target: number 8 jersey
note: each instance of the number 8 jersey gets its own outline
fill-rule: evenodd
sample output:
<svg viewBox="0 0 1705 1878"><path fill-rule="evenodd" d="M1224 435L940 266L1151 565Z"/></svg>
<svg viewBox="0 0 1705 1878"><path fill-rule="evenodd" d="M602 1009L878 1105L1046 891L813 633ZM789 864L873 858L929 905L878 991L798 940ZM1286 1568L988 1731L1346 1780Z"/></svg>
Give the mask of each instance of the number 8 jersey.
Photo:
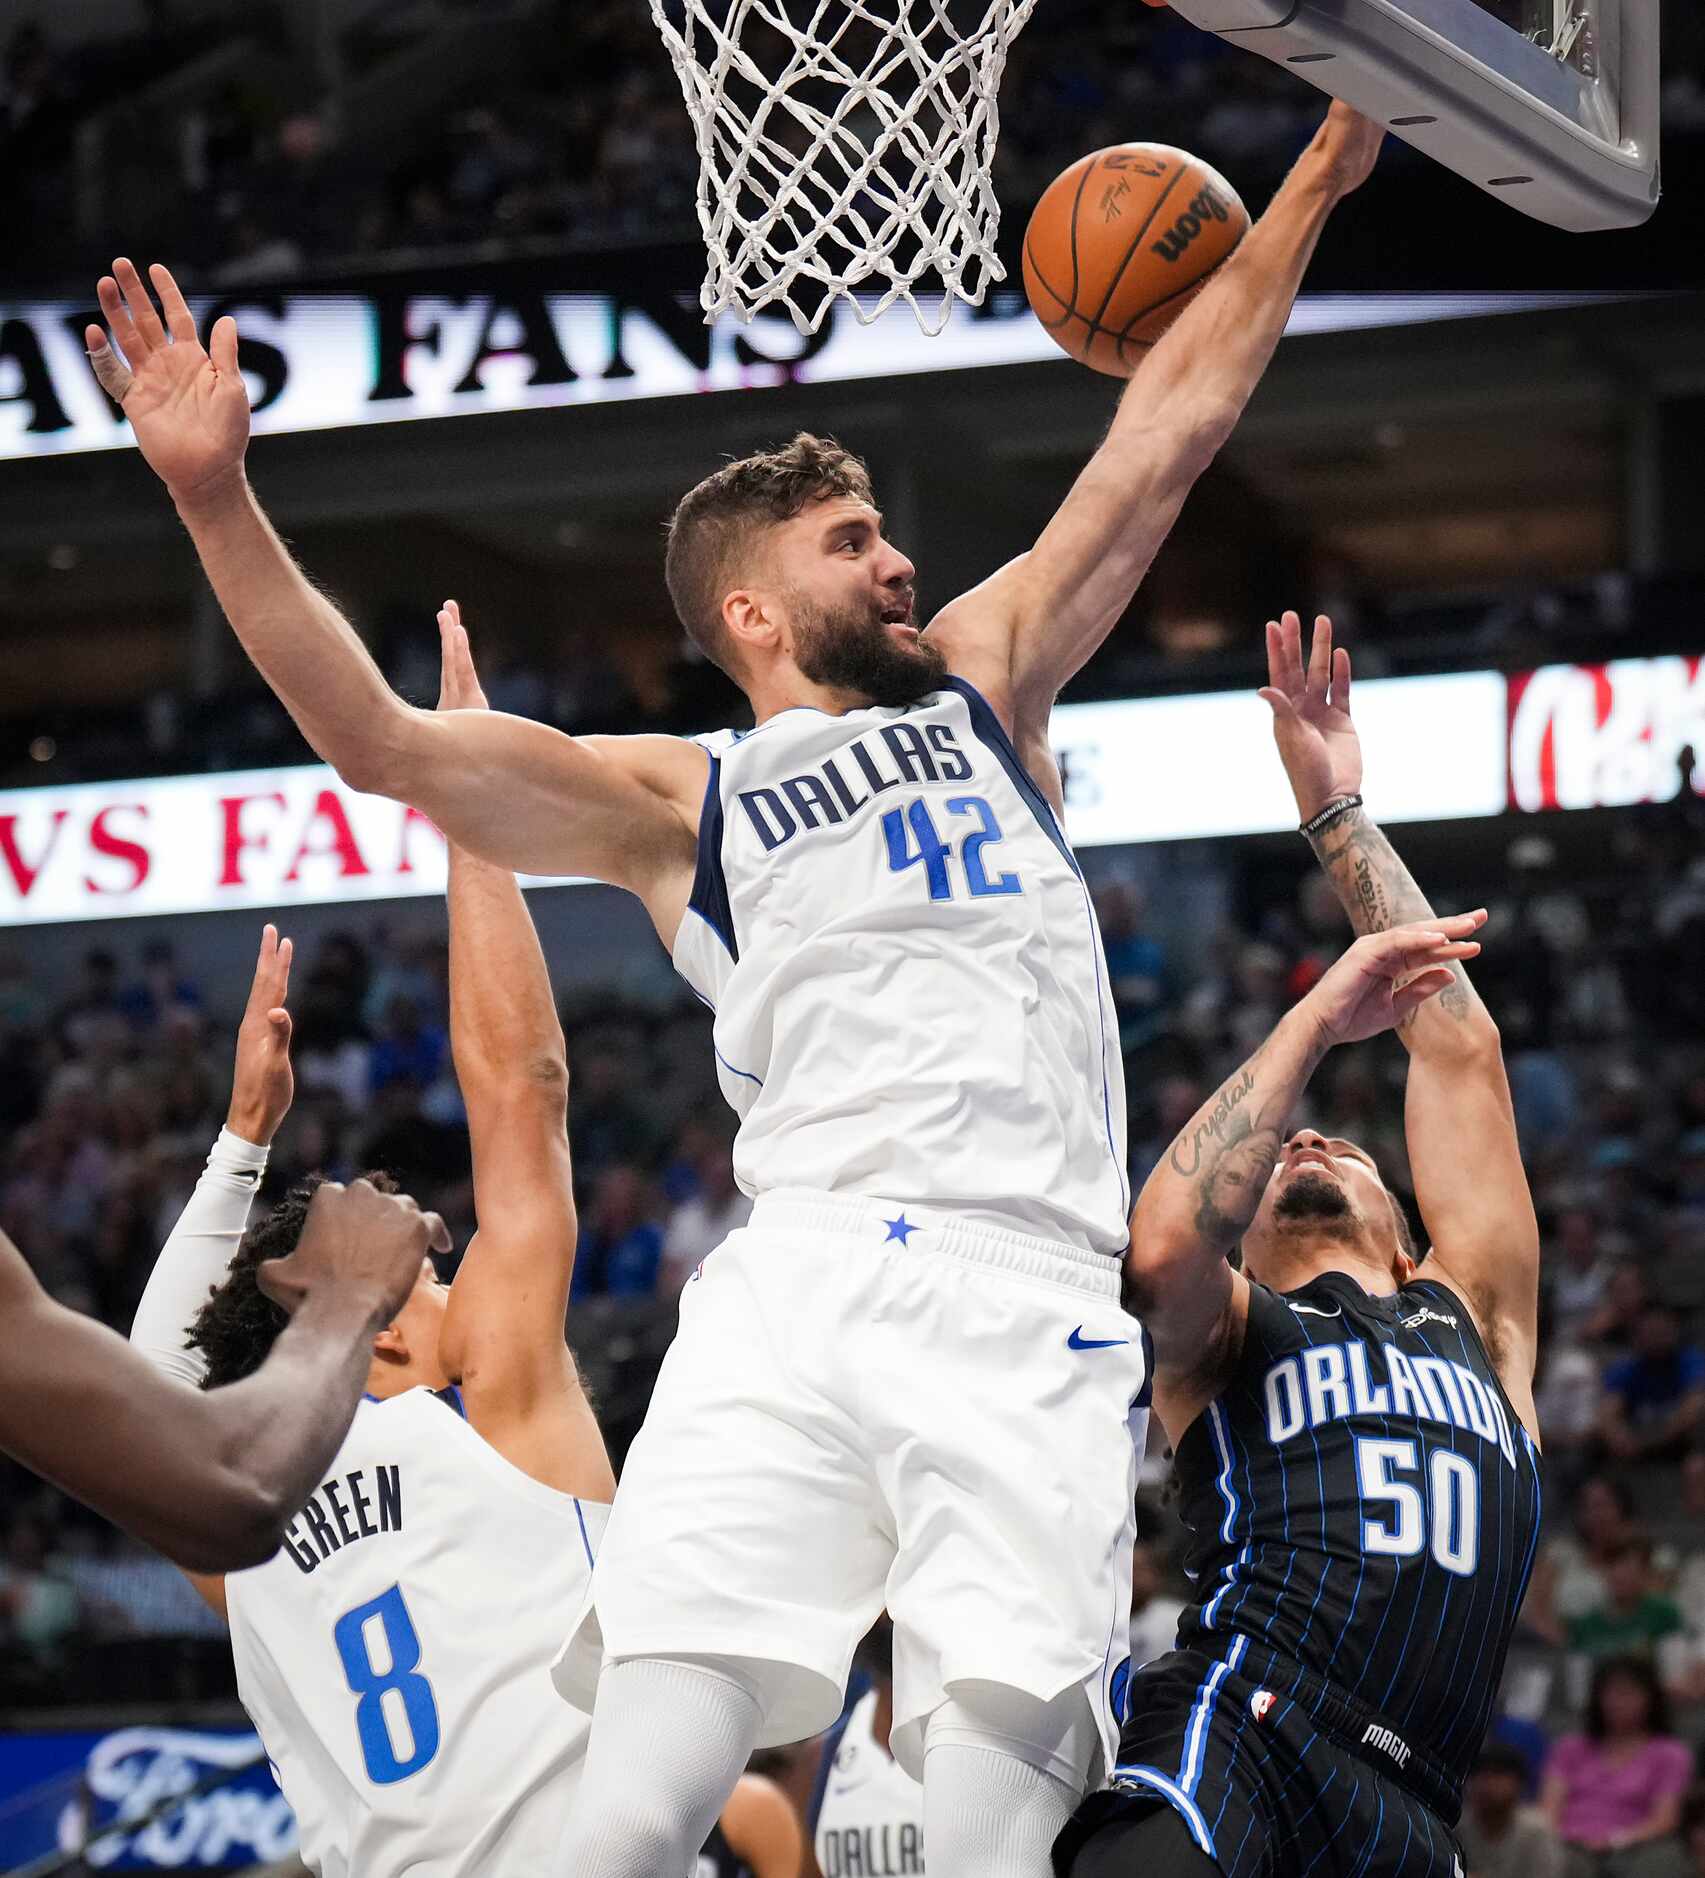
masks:
<svg viewBox="0 0 1705 1878"><path fill-rule="evenodd" d="M224 1580L238 1688L298 1821L302 1860L321 1878L555 1874L555 1851L584 1751L588 1721L557 1696L548 1671L564 1632L588 1594L592 1560L610 1509L546 1488L505 1461L462 1417L458 1392L418 1390L361 1404L332 1471L287 1528L283 1548L269 1563Z"/></svg>
<svg viewBox="0 0 1705 1878"><path fill-rule="evenodd" d="M742 1120L734 1158L738 1184L751 1195L789 1187L938 1207L962 1217L1117 1256L1127 1243L1124 1095L1118 1033L1093 906L1064 834L988 703L965 681L953 678L914 705L829 714L805 706L782 712L752 731L713 737L692 900L674 945L674 965L714 1012L720 1086Z"/></svg>

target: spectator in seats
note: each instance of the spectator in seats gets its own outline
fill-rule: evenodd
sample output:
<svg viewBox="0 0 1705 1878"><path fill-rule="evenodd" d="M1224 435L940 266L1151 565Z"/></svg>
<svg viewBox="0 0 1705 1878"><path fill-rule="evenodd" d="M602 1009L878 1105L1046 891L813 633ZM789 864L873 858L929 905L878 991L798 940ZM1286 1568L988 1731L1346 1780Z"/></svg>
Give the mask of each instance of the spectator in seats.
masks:
<svg viewBox="0 0 1705 1878"><path fill-rule="evenodd" d="M1573 1530L1546 1537L1537 1564L1523 1621L1536 1635L1558 1646L1564 1642L1569 1625L1609 1601L1608 1564L1634 1534L1634 1499L1625 1481L1605 1472L1584 1479L1574 1497Z"/></svg>
<svg viewBox="0 0 1705 1878"><path fill-rule="evenodd" d="M0 1641L32 1658L51 1660L77 1633L84 1614L76 1586L51 1553L47 1525L31 1511L20 1510L13 1515L6 1532L4 1552L0 1556Z"/></svg>
<svg viewBox="0 0 1705 1878"><path fill-rule="evenodd" d="M1632 1350L1635 1330L1648 1298L1645 1276L1633 1259L1623 1259L1612 1268L1607 1279L1602 1304L1583 1326L1582 1340L1620 1354Z"/></svg>
<svg viewBox="0 0 1705 1878"><path fill-rule="evenodd" d="M1122 1047L1132 1050L1149 1041L1163 1029L1168 1001L1167 964L1163 946L1145 930L1146 898L1136 882L1119 876L1104 881L1094 896L1104 944L1112 996L1119 1019Z"/></svg>
<svg viewBox="0 0 1705 1878"><path fill-rule="evenodd" d="M1635 1322L1632 1354L1607 1368L1600 1434L1607 1452L1621 1461L1678 1459L1705 1428L1705 1351L1684 1339L1681 1314L1663 1299L1648 1299Z"/></svg>
<svg viewBox="0 0 1705 1878"><path fill-rule="evenodd" d="M1523 1804L1529 1767L1518 1748L1493 1740L1485 1746L1466 1785L1464 1810L1457 1832L1466 1860L1466 1878L1563 1878L1563 1848L1549 1819L1541 1809Z"/></svg>
<svg viewBox="0 0 1705 1878"><path fill-rule="evenodd" d="M102 1026L119 1018L118 989L118 963L113 953L102 946L85 952L79 983L71 996L59 1006L53 1017L53 1028L63 1047L69 1054L80 1054L92 1045Z"/></svg>
<svg viewBox="0 0 1705 1878"><path fill-rule="evenodd" d="M1665 1646L1684 1637L1684 1621L1676 1603L1657 1588L1652 1565L1653 1549L1650 1538L1641 1532L1625 1538L1607 1562L1605 1601L1569 1623L1567 1637L1570 1648L1595 1661L1632 1656L1657 1663L1667 1682L1676 1653Z"/></svg>
<svg viewBox="0 0 1705 1878"><path fill-rule="evenodd" d="M1586 1708L1584 1732L1559 1741L1546 1767L1543 1802L1548 1818L1571 1850L1567 1878L1661 1878L1675 1867L1682 1799L1692 1780L1692 1755L1672 1731L1668 1702L1652 1665L1638 1658L1613 1658L1598 1665Z"/></svg>
<svg viewBox="0 0 1705 1878"><path fill-rule="evenodd" d="M1208 1091L1198 1077L1180 1072L1163 1076L1152 1088L1153 1121L1142 1137L1131 1144L1130 1169L1132 1182L1139 1185L1167 1151L1204 1100ZM1132 1091L1142 1091L1143 1081L1133 1074L1128 1077Z"/></svg>
<svg viewBox="0 0 1705 1878"><path fill-rule="evenodd" d="M1554 1339L1573 1345L1586 1339L1604 1303L1613 1266L1602 1248L1600 1219L1595 1209L1584 1202L1565 1206L1554 1221L1545 1252L1544 1265Z"/></svg>
<svg viewBox="0 0 1705 1878"><path fill-rule="evenodd" d="M697 1191L676 1207L668 1222L662 1253L662 1269L657 1289L660 1296L675 1297L703 1260L733 1231L747 1223L752 1209L752 1199L737 1188L732 1168L732 1132L724 1129L714 1134L695 1159Z"/></svg>
<svg viewBox="0 0 1705 1878"><path fill-rule="evenodd" d="M149 940L142 950L140 972L118 995L118 1008L136 1030L145 1032L154 1029L171 1010L201 1011L203 1002L199 987L179 969L172 940L162 937Z"/></svg>
<svg viewBox="0 0 1705 1878"><path fill-rule="evenodd" d="M378 1097L394 1081L406 1078L426 1090L437 1081L444 1068L448 1043L444 1027L426 1021L415 999L401 992L389 999L368 1063L371 1094Z"/></svg>
<svg viewBox="0 0 1705 1878"><path fill-rule="evenodd" d="M1133 1548L1132 1595L1129 1625L1130 1668L1133 1672L1177 1648L1177 1629L1184 1607L1180 1600L1165 1594L1164 1554L1155 1537L1143 1533Z"/></svg>
<svg viewBox="0 0 1705 1878"><path fill-rule="evenodd" d="M1560 1478L1571 1484L1597 1450L1602 1390L1601 1363L1589 1349L1564 1341L1559 1333L1541 1348L1535 1400L1544 1440L1548 1482Z"/></svg>
<svg viewBox="0 0 1705 1878"><path fill-rule="evenodd" d="M1705 1703L1705 1449L1695 1449L1684 1458L1681 1470L1681 1521L1686 1535L1676 1557L1672 1593L1685 1625L1686 1661L1679 1679L1679 1696L1689 1703Z"/></svg>
<svg viewBox="0 0 1705 1878"><path fill-rule="evenodd" d="M629 1298L649 1298L657 1292L664 1231L653 1215L649 1185L640 1169L626 1162L607 1166L596 1180L590 1201L582 1213L572 1292L574 1298L595 1294Z"/></svg>

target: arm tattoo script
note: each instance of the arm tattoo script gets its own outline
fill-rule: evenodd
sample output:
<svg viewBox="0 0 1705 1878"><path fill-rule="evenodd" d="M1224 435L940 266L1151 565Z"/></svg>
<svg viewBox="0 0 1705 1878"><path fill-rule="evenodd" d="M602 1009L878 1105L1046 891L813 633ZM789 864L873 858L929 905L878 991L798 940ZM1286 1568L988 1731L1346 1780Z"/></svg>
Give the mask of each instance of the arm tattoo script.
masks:
<svg viewBox="0 0 1705 1878"><path fill-rule="evenodd" d="M1310 840L1323 869L1332 882L1358 936L1436 917L1433 909L1379 827L1359 808ZM1458 1021L1468 1016L1476 999L1461 965L1453 965L1453 984L1435 1000L1445 1014Z"/></svg>
<svg viewBox="0 0 1705 1878"><path fill-rule="evenodd" d="M1195 1189L1194 1226L1203 1243L1230 1248L1254 1217L1282 1145L1285 1114L1279 1104L1263 1100L1256 1086L1261 1051L1218 1092L1204 1116L1190 1125L1176 1140L1168 1156L1172 1169Z"/></svg>

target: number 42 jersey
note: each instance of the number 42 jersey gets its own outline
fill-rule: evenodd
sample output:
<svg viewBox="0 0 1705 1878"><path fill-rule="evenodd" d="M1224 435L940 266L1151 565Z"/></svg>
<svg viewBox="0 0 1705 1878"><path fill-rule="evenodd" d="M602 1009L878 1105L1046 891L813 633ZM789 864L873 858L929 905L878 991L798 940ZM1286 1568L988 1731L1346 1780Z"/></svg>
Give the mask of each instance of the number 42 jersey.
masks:
<svg viewBox="0 0 1705 1878"><path fill-rule="evenodd" d="M777 714L749 733L713 736L693 893L674 945L674 965L714 1013L720 1086L742 1120L733 1163L741 1187L754 1195L791 1187L929 1208L1113 1256L1127 1244L1124 1096L1118 1034L1093 907L1066 838L989 704L966 680L951 678L912 705L830 714L803 706Z"/></svg>
<svg viewBox="0 0 1705 1878"><path fill-rule="evenodd" d="M588 1591L592 1561L610 1509L547 1488L505 1461L463 1418L458 1392L418 1389L361 1404L331 1472L287 1529L283 1549L268 1563L225 1579L238 1688L299 1824L302 1860L322 1878L451 1878L496 1873L555 1878L555 1852L583 1754L588 1722L556 1694L548 1668Z"/></svg>

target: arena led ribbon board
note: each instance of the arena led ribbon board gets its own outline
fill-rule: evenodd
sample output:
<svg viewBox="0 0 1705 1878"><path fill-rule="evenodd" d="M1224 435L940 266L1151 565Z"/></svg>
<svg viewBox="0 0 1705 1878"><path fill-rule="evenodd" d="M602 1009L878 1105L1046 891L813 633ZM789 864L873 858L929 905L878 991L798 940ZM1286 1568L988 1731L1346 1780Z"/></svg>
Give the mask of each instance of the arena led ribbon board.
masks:
<svg viewBox="0 0 1705 1878"><path fill-rule="evenodd" d="M1659 198L1659 0L1171 0L1181 16L1296 73L1389 126L1395 135L1524 214L1563 229L1581 232L1635 226L1649 218Z"/></svg>

